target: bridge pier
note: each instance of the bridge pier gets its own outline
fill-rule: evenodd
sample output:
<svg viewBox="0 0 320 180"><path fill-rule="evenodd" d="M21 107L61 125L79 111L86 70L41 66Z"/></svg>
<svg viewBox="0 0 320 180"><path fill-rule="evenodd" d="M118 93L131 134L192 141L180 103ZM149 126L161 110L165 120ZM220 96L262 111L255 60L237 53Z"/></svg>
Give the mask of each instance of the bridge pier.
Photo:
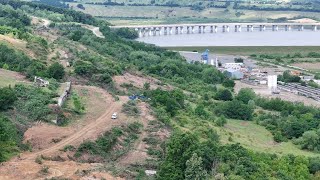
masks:
<svg viewBox="0 0 320 180"><path fill-rule="evenodd" d="M173 28L171 27L169 27L169 33L167 34L171 35L173 32Z"/></svg>
<svg viewBox="0 0 320 180"><path fill-rule="evenodd" d="M202 32L202 26L198 26L198 33L201 34Z"/></svg>
<svg viewBox="0 0 320 180"><path fill-rule="evenodd" d="M290 25L286 25L285 27L285 31L291 31L291 26Z"/></svg>
<svg viewBox="0 0 320 180"><path fill-rule="evenodd" d="M161 36L162 31L162 27L159 27L158 32L159 30L159 36Z"/></svg>
<svg viewBox="0 0 320 180"><path fill-rule="evenodd" d="M214 26L214 30L216 34L218 31L218 26Z"/></svg>
<svg viewBox="0 0 320 180"><path fill-rule="evenodd" d="M180 34L183 34L183 31L184 27L182 26L180 26Z"/></svg>
<svg viewBox="0 0 320 180"><path fill-rule="evenodd" d="M135 29L138 33L138 37L142 37L142 28L137 28Z"/></svg>
<svg viewBox="0 0 320 180"><path fill-rule="evenodd" d="M241 32L241 25L235 25L235 32Z"/></svg>
<svg viewBox="0 0 320 180"><path fill-rule="evenodd" d="M303 31L304 30L304 26L303 25L299 25L298 28L299 31Z"/></svg>
<svg viewBox="0 0 320 180"><path fill-rule="evenodd" d="M253 32L254 28L254 26L252 25L247 25L247 31L249 32Z"/></svg>
<svg viewBox="0 0 320 180"><path fill-rule="evenodd" d="M272 30L274 31L278 31L279 29L278 25L272 25Z"/></svg>
<svg viewBox="0 0 320 180"><path fill-rule="evenodd" d="M313 31L317 31L317 25L313 25L312 28Z"/></svg>
<svg viewBox="0 0 320 180"><path fill-rule="evenodd" d="M164 29L163 32L164 30L164 35L167 35L168 33L168 28L166 27L162 28Z"/></svg>
<svg viewBox="0 0 320 180"><path fill-rule="evenodd" d="M265 31L266 30L266 26L264 25L260 25L260 31Z"/></svg>
<svg viewBox="0 0 320 180"><path fill-rule="evenodd" d="M223 25L222 27L222 31L225 32L229 32L230 30L229 26L227 25Z"/></svg>
<svg viewBox="0 0 320 180"><path fill-rule="evenodd" d="M213 26L210 26L210 33L213 33L214 30Z"/></svg>
<svg viewBox="0 0 320 180"><path fill-rule="evenodd" d="M156 36L157 30L157 28L152 28L152 32L153 36Z"/></svg>
<svg viewBox="0 0 320 180"><path fill-rule="evenodd" d="M187 34L191 33L190 32L190 28L191 27L187 26Z"/></svg>
<svg viewBox="0 0 320 180"><path fill-rule="evenodd" d="M192 26L191 27L191 33L194 33L194 28L196 27Z"/></svg>
<svg viewBox="0 0 320 180"><path fill-rule="evenodd" d="M175 27L175 34L179 34L179 27Z"/></svg>

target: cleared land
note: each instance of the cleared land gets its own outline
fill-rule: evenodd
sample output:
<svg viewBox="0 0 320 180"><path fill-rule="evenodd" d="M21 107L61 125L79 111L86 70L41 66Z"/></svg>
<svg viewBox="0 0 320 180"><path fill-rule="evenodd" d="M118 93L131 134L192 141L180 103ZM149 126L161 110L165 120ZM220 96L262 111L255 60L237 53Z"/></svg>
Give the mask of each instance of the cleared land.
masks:
<svg viewBox="0 0 320 180"><path fill-rule="evenodd" d="M316 71L320 71L320 64L319 62L315 63L309 63L306 62L302 63L296 63L291 65L295 66L305 69Z"/></svg>
<svg viewBox="0 0 320 180"><path fill-rule="evenodd" d="M111 119L112 112L121 112L122 103L126 102L126 98L120 97L120 101L115 102L112 96L100 88L87 86L75 86L74 89L80 94L84 96L87 101L86 102L87 113L83 116L75 123L69 127L53 127L47 124L43 125L39 124L27 131L25 135L25 141L29 141L34 147L33 152L26 152L4 164L0 168L0 179L28 179L57 177L61 176L76 179L83 177L87 179L93 178L94 174L99 178L111 179L111 175L107 173L99 173L99 172L87 174L81 174L82 171L90 171L97 168L98 164L77 163L69 160L69 156L61 151L66 145L77 145L88 139L95 139L102 133L110 129L115 126L128 123L129 119L121 113L119 113L119 117L116 121ZM36 162L36 158L42 155L49 157L49 160L45 160L42 164ZM49 172L42 176L38 174L46 165ZM51 160L55 157L60 157L59 160Z"/></svg>
<svg viewBox="0 0 320 180"><path fill-rule="evenodd" d="M11 86L12 88L15 84L22 83L27 83L28 81L24 76L19 73L3 69L0 68L0 88L3 87Z"/></svg>
<svg viewBox="0 0 320 180"><path fill-rule="evenodd" d="M222 143L239 143L245 147L252 150L260 152L264 152L275 153L281 155L291 154L308 156L312 157L316 156L320 156L320 154L315 153L301 150L290 141L286 142L278 143L273 140L273 135L267 130L265 128L250 121L232 120L228 120L228 122L225 126L221 128L217 128L218 134L220 135Z"/></svg>

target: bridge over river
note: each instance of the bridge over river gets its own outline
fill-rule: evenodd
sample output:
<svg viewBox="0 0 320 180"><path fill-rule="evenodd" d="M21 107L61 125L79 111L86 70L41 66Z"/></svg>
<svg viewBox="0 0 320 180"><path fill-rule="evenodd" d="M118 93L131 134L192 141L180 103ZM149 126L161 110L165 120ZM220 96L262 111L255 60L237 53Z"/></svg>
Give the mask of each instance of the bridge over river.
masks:
<svg viewBox="0 0 320 180"><path fill-rule="evenodd" d="M316 32L320 23L208 23L206 24L181 24L159 25L139 25L117 26L113 26L110 28L129 28L134 29L139 32L139 37L150 36L167 35L178 34L209 33L228 32L232 31L237 32L246 31L250 32L257 31L264 31L268 30L277 31L281 30L288 31L295 30L302 31L305 29L309 29Z"/></svg>

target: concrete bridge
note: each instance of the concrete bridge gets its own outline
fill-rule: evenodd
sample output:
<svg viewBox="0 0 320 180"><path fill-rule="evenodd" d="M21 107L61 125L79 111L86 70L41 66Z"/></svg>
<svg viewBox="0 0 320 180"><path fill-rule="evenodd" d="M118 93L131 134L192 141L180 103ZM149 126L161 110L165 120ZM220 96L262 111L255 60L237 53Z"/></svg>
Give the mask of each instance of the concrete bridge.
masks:
<svg viewBox="0 0 320 180"><path fill-rule="evenodd" d="M207 24L182 24L160 25L143 25L121 26L113 26L110 28L128 28L135 29L139 33L139 37L149 36L166 35L178 34L207 33L229 32L232 31L237 32L246 31L250 32L257 31L264 31L269 30L276 31L283 30L288 31L295 30L302 31L305 29L310 29L316 32L320 23L209 23Z"/></svg>

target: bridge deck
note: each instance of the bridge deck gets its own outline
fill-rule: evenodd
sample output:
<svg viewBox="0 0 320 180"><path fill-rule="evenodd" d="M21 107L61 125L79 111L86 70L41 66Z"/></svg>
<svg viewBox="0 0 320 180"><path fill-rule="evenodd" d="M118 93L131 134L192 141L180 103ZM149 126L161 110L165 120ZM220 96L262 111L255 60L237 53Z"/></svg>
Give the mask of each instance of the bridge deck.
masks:
<svg viewBox="0 0 320 180"><path fill-rule="evenodd" d="M274 26L272 25L283 26L320 26L320 23L205 23L201 24L170 24L152 25L136 25L118 26L111 26L111 28L151 28L170 27L177 27L196 26L220 26L218 27L225 26L237 26L235 25L242 26Z"/></svg>

